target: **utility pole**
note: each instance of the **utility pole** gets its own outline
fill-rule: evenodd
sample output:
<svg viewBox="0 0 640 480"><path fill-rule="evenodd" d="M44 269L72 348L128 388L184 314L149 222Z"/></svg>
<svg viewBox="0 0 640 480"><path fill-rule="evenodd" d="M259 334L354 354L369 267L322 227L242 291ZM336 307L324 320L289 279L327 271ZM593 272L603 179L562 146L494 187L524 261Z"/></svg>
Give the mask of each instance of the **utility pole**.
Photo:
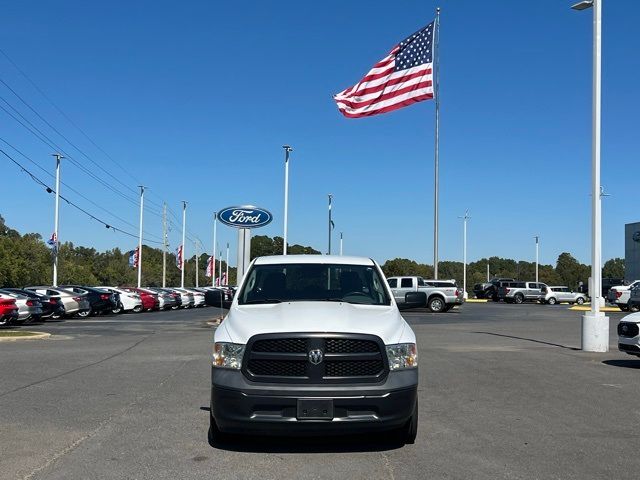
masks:
<svg viewBox="0 0 640 480"><path fill-rule="evenodd" d="M181 288L184 288L185 266L186 247L185 243L186 237L186 212L187 202L183 201L183 211L182 234L182 248L181 271Z"/></svg>
<svg viewBox="0 0 640 480"><path fill-rule="evenodd" d="M283 244L283 255L287 255L288 228L288 194L289 172L289 157L290 153L293 149L288 145L284 145L283 147L285 151L285 174L284 209L284 221Z"/></svg>
<svg viewBox="0 0 640 480"><path fill-rule="evenodd" d="M167 213L167 209L166 202L163 202L163 261L162 284L163 289L166 287L166 266L167 244L167 221L166 217Z"/></svg>
<svg viewBox="0 0 640 480"><path fill-rule="evenodd" d="M227 243L226 248L226 266L225 277L226 285L229 285L229 243Z"/></svg>
<svg viewBox="0 0 640 480"><path fill-rule="evenodd" d="M466 299L467 296L467 222L470 218L468 209L466 210L464 216L459 218L463 218L463 294Z"/></svg>
<svg viewBox="0 0 640 480"><path fill-rule="evenodd" d="M537 234L535 237L534 235L536 246L535 274L536 284L539 280L539 237Z"/></svg>
<svg viewBox="0 0 640 480"><path fill-rule="evenodd" d="M140 210L139 233L138 256L137 288L141 288L142 268L142 250L143 228L143 220L144 198L144 192L145 186L140 185Z"/></svg>
<svg viewBox="0 0 640 480"><path fill-rule="evenodd" d="M344 255L343 254L343 232L340 232L340 256Z"/></svg>
<svg viewBox="0 0 640 480"><path fill-rule="evenodd" d="M58 266L59 244L59 208L60 174L60 162L64 157L58 153L54 153L53 155L56 159L56 175L55 198L54 220L53 249L54 254L53 265L53 285L54 287L58 285Z"/></svg>
<svg viewBox="0 0 640 480"><path fill-rule="evenodd" d="M332 194L328 194L328 255L331 255L331 241L333 224L332 217L332 199L333 195Z"/></svg>
<svg viewBox="0 0 640 480"><path fill-rule="evenodd" d="M215 286L216 276L216 256L215 251L216 253L217 237L217 212L214 212L213 238L212 261L212 286Z"/></svg>
<svg viewBox="0 0 640 480"><path fill-rule="evenodd" d="M602 0L583 0L572 6L572 9L579 10L593 8L593 49L592 124L592 239L591 283L590 287L591 309L582 316L581 346L583 351L596 352L609 352L609 319L600 310L602 299L601 217L601 129L601 74Z"/></svg>

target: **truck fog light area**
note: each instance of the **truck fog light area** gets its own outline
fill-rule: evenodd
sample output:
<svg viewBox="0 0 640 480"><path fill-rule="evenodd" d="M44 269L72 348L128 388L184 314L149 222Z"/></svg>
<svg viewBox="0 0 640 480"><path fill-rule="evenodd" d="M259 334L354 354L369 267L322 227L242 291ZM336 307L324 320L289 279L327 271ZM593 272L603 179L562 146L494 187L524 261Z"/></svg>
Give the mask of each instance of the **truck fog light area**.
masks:
<svg viewBox="0 0 640 480"><path fill-rule="evenodd" d="M241 344L228 343L224 342L215 342L213 348L213 366L219 368L240 369L242 364L243 355L245 350L245 345Z"/></svg>
<svg viewBox="0 0 640 480"><path fill-rule="evenodd" d="M403 344L387 345L386 348L390 369L391 371L412 368L416 368L418 365L418 352L415 344L411 343L401 343Z"/></svg>

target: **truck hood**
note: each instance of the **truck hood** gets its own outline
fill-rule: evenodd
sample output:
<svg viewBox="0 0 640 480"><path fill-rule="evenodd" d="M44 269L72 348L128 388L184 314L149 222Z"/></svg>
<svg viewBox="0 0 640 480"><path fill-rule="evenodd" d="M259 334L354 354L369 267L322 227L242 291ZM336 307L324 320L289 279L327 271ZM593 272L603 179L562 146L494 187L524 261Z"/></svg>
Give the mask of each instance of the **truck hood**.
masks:
<svg viewBox="0 0 640 480"><path fill-rule="evenodd" d="M640 312L636 312L625 316L620 320L621 322L640 323Z"/></svg>
<svg viewBox="0 0 640 480"><path fill-rule="evenodd" d="M324 333L356 333L377 335L387 344L401 343L399 341L416 342L410 328L405 329L406 324L396 306L374 306L335 302L287 302L289 303L233 306L222 324L232 342L244 344L254 335L269 333L305 333L309 332ZM402 339L403 334L411 338Z"/></svg>

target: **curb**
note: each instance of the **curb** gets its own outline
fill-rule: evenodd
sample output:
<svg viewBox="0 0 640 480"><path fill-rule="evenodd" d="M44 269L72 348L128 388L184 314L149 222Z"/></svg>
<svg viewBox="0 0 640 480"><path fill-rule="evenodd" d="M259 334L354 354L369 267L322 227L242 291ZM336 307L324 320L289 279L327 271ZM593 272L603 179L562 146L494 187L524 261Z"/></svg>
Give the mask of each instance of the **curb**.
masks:
<svg viewBox="0 0 640 480"><path fill-rule="evenodd" d="M619 308L615 307L602 307L598 310L602 312L619 313L624 313ZM588 306L583 306L585 305L581 306L573 306L569 308L569 310L578 311L589 311L592 309Z"/></svg>
<svg viewBox="0 0 640 480"><path fill-rule="evenodd" d="M465 300L465 303L487 303L488 301L488 299L469 299Z"/></svg>
<svg viewBox="0 0 640 480"><path fill-rule="evenodd" d="M50 333L40 332L28 332L30 333L34 333L37 335L10 336L12 337L0 337L0 342L5 341L31 340L35 340L48 338L52 335Z"/></svg>
<svg viewBox="0 0 640 480"><path fill-rule="evenodd" d="M214 326L219 326L222 321L224 318L222 315L221 317L217 317L212 320L206 322L207 325Z"/></svg>

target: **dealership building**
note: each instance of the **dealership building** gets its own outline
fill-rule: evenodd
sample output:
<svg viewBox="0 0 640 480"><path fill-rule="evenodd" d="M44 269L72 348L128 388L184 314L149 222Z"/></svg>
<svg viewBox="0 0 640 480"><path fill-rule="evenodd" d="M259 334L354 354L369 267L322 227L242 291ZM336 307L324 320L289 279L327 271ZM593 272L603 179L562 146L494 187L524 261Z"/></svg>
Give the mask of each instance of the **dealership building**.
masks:
<svg viewBox="0 0 640 480"><path fill-rule="evenodd" d="M625 274L626 280L631 281L640 279L640 222L625 224Z"/></svg>

